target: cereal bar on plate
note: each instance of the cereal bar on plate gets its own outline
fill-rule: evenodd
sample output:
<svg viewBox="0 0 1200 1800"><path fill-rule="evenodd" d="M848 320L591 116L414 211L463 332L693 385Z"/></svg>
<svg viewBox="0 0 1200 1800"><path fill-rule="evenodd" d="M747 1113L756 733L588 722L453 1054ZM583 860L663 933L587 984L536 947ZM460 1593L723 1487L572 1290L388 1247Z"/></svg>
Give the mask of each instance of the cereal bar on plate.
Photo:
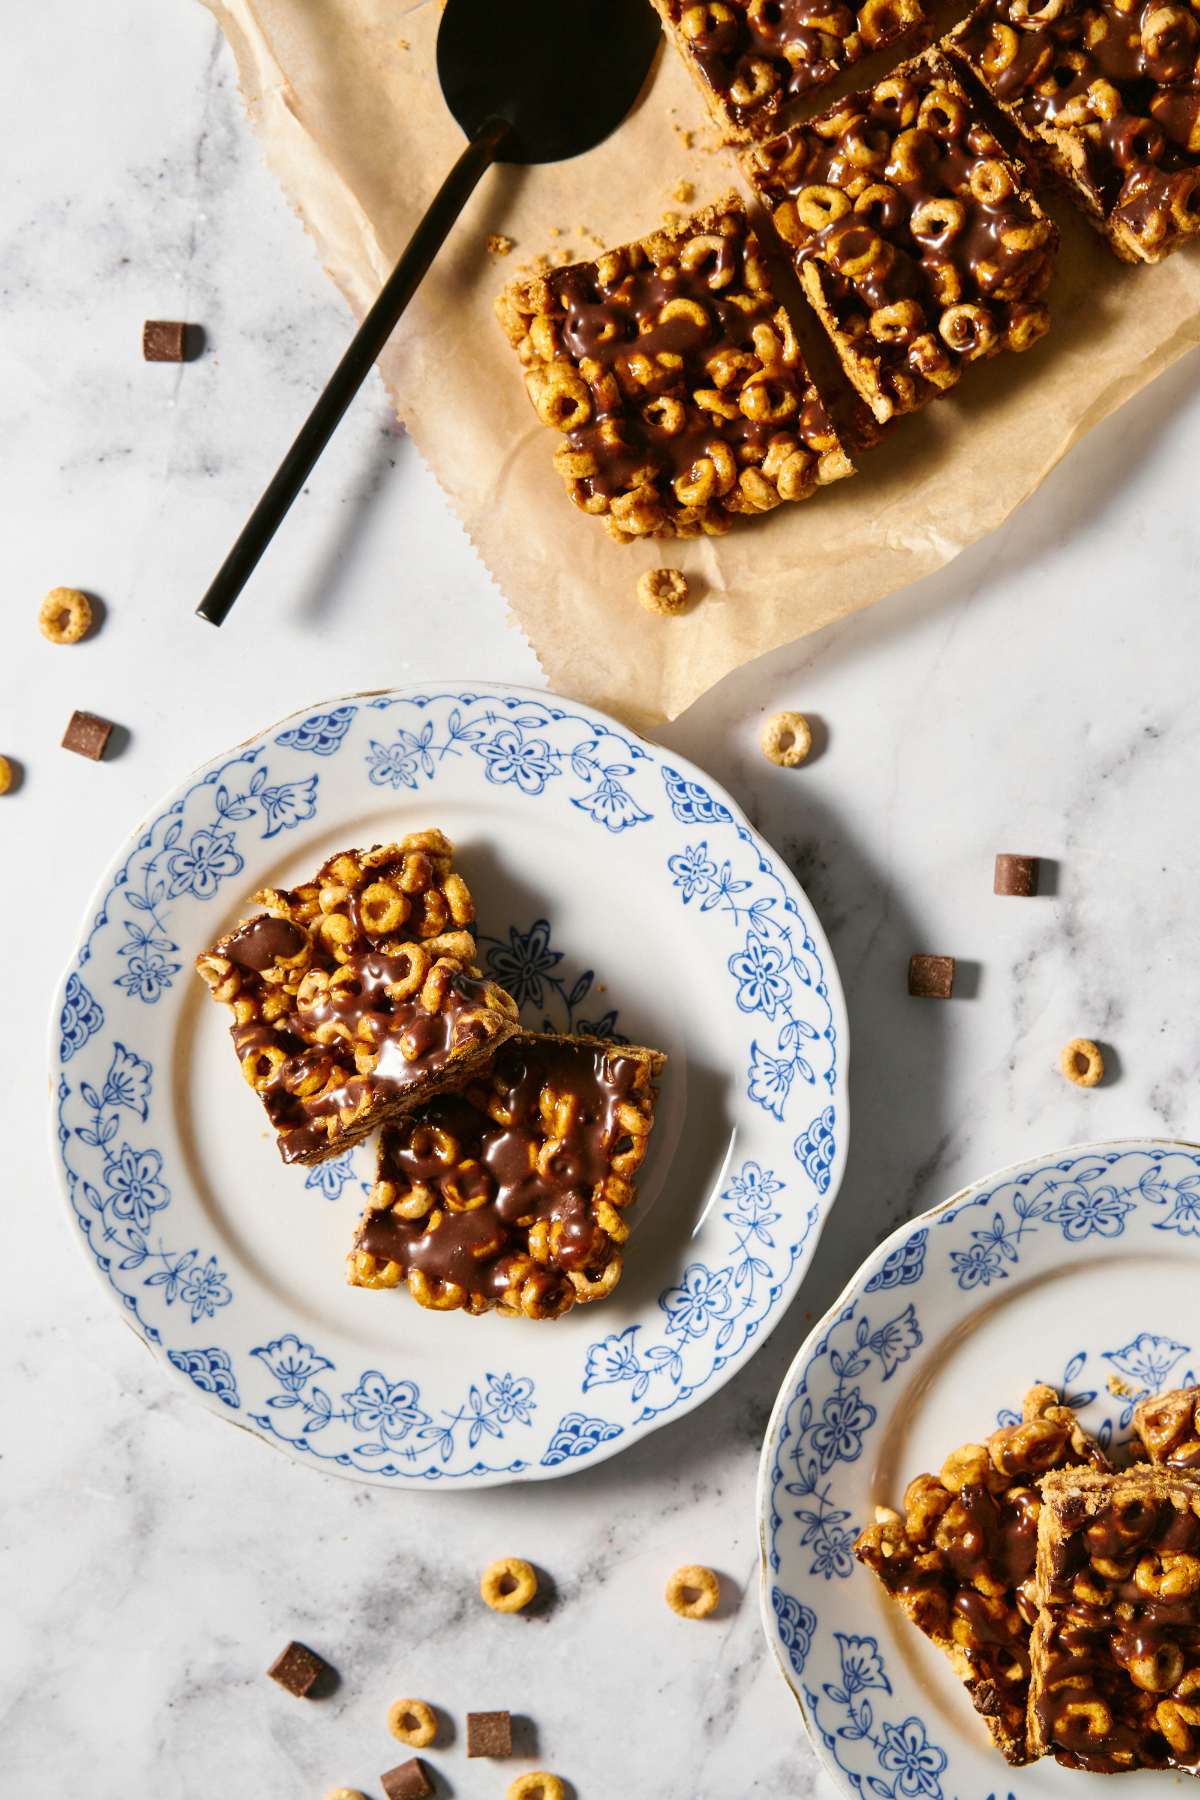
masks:
<svg viewBox="0 0 1200 1800"><path fill-rule="evenodd" d="M770 135L783 108L819 89L866 54L896 43L924 21L922 0L857 0L853 5L819 0L653 0L670 36L698 84L727 142L743 142Z"/></svg>
<svg viewBox="0 0 1200 1800"><path fill-rule="evenodd" d="M382 1133L377 1180L348 1261L348 1280L359 1287L394 1288L403 1282L422 1306L480 1314L493 1308L537 1319L552 1318L611 1292L620 1277L635 1175L644 1158L654 1115L656 1079L666 1059L657 1051L581 1038L522 1035L505 1044L490 1067L460 1093L441 1095Z"/></svg>
<svg viewBox="0 0 1200 1800"><path fill-rule="evenodd" d="M1106 236L1117 255L1130 262L1157 262L1200 230L1200 7L1192 0L1040 0L987 0L948 38L946 46L965 61L1003 111L1064 181L1090 220Z"/></svg>
<svg viewBox="0 0 1200 1800"><path fill-rule="evenodd" d="M969 361L1032 346L1048 329L1049 315L1043 299L1053 271L1059 234L1028 189L1024 171L1002 148L944 57L933 50L904 64L872 88L847 97L820 116L747 153L746 168L795 262L804 290L832 340L847 375L879 422L916 409L955 384Z"/></svg>
<svg viewBox="0 0 1200 1800"><path fill-rule="evenodd" d="M517 1030L517 1008L508 995L473 968L472 901L465 882L452 866L453 848L440 831L426 831L368 851L346 850L328 859L311 881L294 889L264 889L254 897L261 910L197 958L197 969L215 997L233 1009L232 1038L244 1077L260 1096L286 1162L312 1163L331 1157L438 1089L468 1078Z"/></svg>
<svg viewBox="0 0 1200 1800"><path fill-rule="evenodd" d="M774 300L765 262L740 200L732 194L681 224L597 258L509 284L497 301L498 318L524 365L527 391L540 419L562 435L554 460L573 501L586 513L601 515L617 540L723 533L736 515L754 516L855 472L813 383L785 312Z"/></svg>
<svg viewBox="0 0 1200 1800"><path fill-rule="evenodd" d="M1012 1765L1027 1762L1026 1723L1040 1479L1048 1470L1086 1464L1107 1469L1103 1453L1049 1386L1037 1385L1024 1397L1022 1422L996 1430L982 1443L966 1444L950 1454L938 1474L920 1474L906 1487L903 1515L884 1507L855 1543L855 1556L873 1570L905 1614L948 1655L999 1749Z"/></svg>
<svg viewBox="0 0 1200 1800"><path fill-rule="evenodd" d="M1050 1754L1067 1767L1108 1774L1146 1768L1200 1772L1200 1481L1182 1472L1140 1464L1120 1474L1064 1469L1049 1473L1043 1485L1037 1549L1037 1615L1033 1632L1029 1720L1030 1748L1035 1755Z"/></svg>

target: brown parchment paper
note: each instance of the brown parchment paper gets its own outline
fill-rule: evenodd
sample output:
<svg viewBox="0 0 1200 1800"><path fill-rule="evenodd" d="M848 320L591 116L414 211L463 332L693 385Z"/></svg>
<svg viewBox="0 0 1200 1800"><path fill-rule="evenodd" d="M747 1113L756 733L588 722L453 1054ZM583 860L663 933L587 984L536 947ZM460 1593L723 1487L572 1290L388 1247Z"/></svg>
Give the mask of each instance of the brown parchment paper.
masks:
<svg viewBox="0 0 1200 1800"><path fill-rule="evenodd" d="M1151 269L1124 268L1067 204L1047 199L1064 235L1049 337L1030 353L971 367L953 395L892 426L881 445L860 458L860 475L713 540L619 545L569 502L551 462L556 436L537 421L492 310L495 294L522 261L564 249L585 256L640 235L680 206L671 190L685 178L704 202L741 180L733 157L715 148L702 103L675 53L665 46L637 107L614 137L586 156L555 166L490 172L396 331L381 366L394 403L537 654L552 687L646 723L676 715L733 667L877 600L938 568L1005 519L1078 439L1200 339L1200 252L1192 248ZM435 82L436 0L206 0L233 47L245 100L271 165L356 314L364 313L463 143ZM664 620L644 613L633 592L639 572L665 562L683 568L703 599L688 615ZM517 246L507 259L486 251L488 233L507 233Z"/></svg>

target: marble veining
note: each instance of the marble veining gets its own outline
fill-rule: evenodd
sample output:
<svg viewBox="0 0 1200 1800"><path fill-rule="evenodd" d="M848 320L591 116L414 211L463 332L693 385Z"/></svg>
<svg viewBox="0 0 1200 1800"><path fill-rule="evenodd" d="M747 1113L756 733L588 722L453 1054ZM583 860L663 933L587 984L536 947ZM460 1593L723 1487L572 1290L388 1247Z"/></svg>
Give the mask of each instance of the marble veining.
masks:
<svg viewBox="0 0 1200 1800"><path fill-rule="evenodd" d="M0 466L6 526L0 748L24 768L20 790L0 801L8 1007L31 1031L5 1051L7 1285L2 1316L0 1608L0 1789L35 1796L300 1799L345 1783L371 1793L396 1755L382 1716L400 1692L424 1694L453 1714L504 1705L529 1721L523 1743L572 1782L575 1800L831 1799L757 1628L753 1485L765 1416L796 1346L869 1247L900 1220L995 1166L1075 1140L1150 1131L1197 1135L1193 1072L1200 1057L1200 967L1195 954L1197 705L1193 473L1200 451L1199 363L1192 356L1086 440L1007 526L922 586L733 676L661 737L724 781L801 875L831 937L850 1005L853 1130L848 1176L811 1272L791 1312L751 1365L707 1406L604 1465L548 1486L473 1494L372 1492L298 1468L204 1412L165 1379L113 1313L64 1228L43 1139L42 1023L95 871L164 787L211 753L309 701L355 687L448 676L539 683L533 656L372 381L229 623L218 635L191 610L346 339L348 317L262 163L237 99L230 60L206 10L137 0L118 10L41 0L0 76L6 179L0 194ZM495 1619L474 1598L479 1567L505 1551L531 1555L552 1577L551 1604L535 1618ZM293 1702L260 1673L289 1634L310 1638L340 1669L341 1687L319 1706ZM33 624L40 595L59 581L88 587L108 609L96 638L70 651L47 646ZM756 749L761 718L786 705L818 715L828 744L805 771L775 771ZM671 1567L697 1559L722 1570L727 1602L706 1625L678 1622L660 1600ZM180 370L140 363L144 317L189 317L206 328L206 355ZM75 706L107 713L131 733L120 759L95 767L56 747ZM992 898L995 850L1032 850L1055 862L1053 894L1027 903ZM946 1005L908 1001L903 976L913 949L955 953L964 996ZM1090 1094L1070 1089L1054 1071L1058 1046L1079 1030L1109 1043L1112 1079ZM436 1757L444 1794L479 1800L503 1793L507 1771L466 1761L461 1738Z"/></svg>

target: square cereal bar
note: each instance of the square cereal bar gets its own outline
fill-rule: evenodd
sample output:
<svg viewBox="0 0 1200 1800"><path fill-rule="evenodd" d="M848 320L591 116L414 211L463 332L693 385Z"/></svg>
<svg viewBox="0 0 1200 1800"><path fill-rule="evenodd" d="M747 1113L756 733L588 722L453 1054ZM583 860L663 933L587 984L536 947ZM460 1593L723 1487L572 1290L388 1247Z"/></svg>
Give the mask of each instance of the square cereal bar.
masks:
<svg viewBox="0 0 1200 1800"><path fill-rule="evenodd" d="M510 284L496 302L500 322L526 368L525 383L538 417L564 435L554 460L576 506L602 516L616 539L721 534L736 514L752 515L812 494L818 486L854 472L811 379L783 308L775 305L763 256L738 197L732 194L679 226L583 263Z"/></svg>
<svg viewBox="0 0 1200 1800"><path fill-rule="evenodd" d="M1086 1463L1107 1467L1101 1451L1050 1387L1038 1385L1025 1396L1022 1423L997 1429L982 1444L967 1444L950 1454L938 1475L919 1474L905 1490L903 1516L888 1508L877 1508L876 1523L862 1531L854 1547L857 1558L874 1571L893 1600L950 1659L1001 1752L1014 1766L1027 1762L1026 1714L1040 1479L1049 1469Z"/></svg>
<svg viewBox="0 0 1200 1800"><path fill-rule="evenodd" d="M1007 349L1026 350L1045 333L1050 319L1042 300L1053 270L1058 232L1026 188L1023 170L1004 153L945 60L933 51L910 61L872 88L848 97L824 114L747 154L746 165L780 235L791 248L805 291L833 341L848 377L880 422L918 408L958 381L965 363Z"/></svg>
<svg viewBox="0 0 1200 1800"><path fill-rule="evenodd" d="M553 1318L611 1292L619 1279L628 1227L623 1216L635 1199L634 1177L644 1158L654 1115L656 1079L666 1059L657 1051L581 1038L522 1035L503 1046L490 1069L460 1093L443 1095L383 1132L377 1180L348 1261L348 1280L357 1287L392 1288L403 1282L423 1306L480 1314L493 1308L535 1319Z"/></svg>
<svg viewBox="0 0 1200 1800"><path fill-rule="evenodd" d="M1200 1470L1200 1387L1186 1387L1167 1391L1141 1401L1134 1407L1133 1422L1137 1438L1151 1462L1167 1467Z"/></svg>
<svg viewBox="0 0 1200 1800"><path fill-rule="evenodd" d="M243 1074L263 1102L285 1162L315 1163L338 1153L383 1122L474 1072L517 1027L517 1009L508 995L473 969L474 940L466 929L474 911L467 885L452 867L452 845L436 830L366 851L349 850L329 858L311 882L292 890L264 889L253 897L266 910L246 920L197 959L196 967L217 1000L229 1004L235 1016L231 1034Z"/></svg>
<svg viewBox="0 0 1200 1800"><path fill-rule="evenodd" d="M1143 1464L1117 1474L1067 1470L1050 1473L1043 1484L1037 1559L1037 1616L1033 1634L1029 1721L1030 1747L1035 1755L1051 1754L1066 1767L1107 1774L1139 1769L1178 1769L1194 1775L1200 1770L1200 1480Z"/></svg>
<svg viewBox="0 0 1200 1800"><path fill-rule="evenodd" d="M855 4L831 3L827 0L653 0L670 36L696 80L727 142L740 143L763 137L775 130L782 109L822 87L865 55L897 42L925 20L921 0L858 0Z"/></svg>
<svg viewBox="0 0 1200 1800"><path fill-rule="evenodd" d="M1006 114L1062 179L1093 225L1105 234L1117 255L1129 262L1157 262L1200 229L1200 7L1195 0L1047 0L1036 6L1024 0L987 0L947 40L948 47L963 58Z"/></svg>

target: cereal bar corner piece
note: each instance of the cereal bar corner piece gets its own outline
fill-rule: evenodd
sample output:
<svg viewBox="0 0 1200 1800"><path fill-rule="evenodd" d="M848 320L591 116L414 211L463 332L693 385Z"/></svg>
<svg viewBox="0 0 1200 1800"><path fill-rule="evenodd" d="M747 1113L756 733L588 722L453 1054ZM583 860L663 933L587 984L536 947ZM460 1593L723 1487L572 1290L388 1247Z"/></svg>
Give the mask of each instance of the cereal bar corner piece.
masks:
<svg viewBox="0 0 1200 1800"><path fill-rule="evenodd" d="M1172 1468L1190 1469L1200 1473L1200 1387L1194 1386L1170 1390L1142 1400L1134 1407L1133 1420L1135 1433L1150 1462Z"/></svg>
<svg viewBox="0 0 1200 1800"><path fill-rule="evenodd" d="M963 1445L948 1456L939 1473L918 1475L905 1490L902 1513L879 1507L875 1523L861 1533L854 1547L857 1558L873 1570L895 1603L949 1658L1003 1756L1015 1766L1027 1762L1026 1731L1030 1631L1035 1611L1034 1582L1040 1479L1048 1470L1073 1464L1107 1468L1103 1453L1052 1389L1040 1383L1025 1395L1020 1423L996 1429L984 1442Z"/></svg>
<svg viewBox="0 0 1200 1800"><path fill-rule="evenodd" d="M440 831L425 831L368 851L346 850L328 859L311 881L293 889L266 888L253 897L264 910L247 919L197 958L196 968L214 996L233 1011L231 1034L243 1075L263 1103L285 1162L314 1163L332 1156L439 1089L465 1078L517 1030L517 1009L509 995L474 969L473 906L466 884L453 867L453 848Z"/></svg>
<svg viewBox="0 0 1200 1800"><path fill-rule="evenodd" d="M459 1093L442 1095L382 1133L377 1180L348 1260L348 1279L353 1286L394 1289L404 1283L418 1303L435 1310L500 1311L544 1320L610 1294L620 1277L636 1174L644 1159L654 1118L656 1081L666 1060L659 1051L586 1039L529 1034L506 1043L490 1068Z"/></svg>
<svg viewBox="0 0 1200 1800"><path fill-rule="evenodd" d="M1065 183L1086 215L1124 261L1154 263L1200 231L1200 4L1191 0L1053 0L1053 4L1029 5L1026 0L986 0L947 38L947 48L963 59L1017 128Z"/></svg>
<svg viewBox="0 0 1200 1800"><path fill-rule="evenodd" d="M792 252L803 287L832 340L847 375L878 421L915 410L954 385L969 361L1031 347L1047 330L1050 316L1043 300L1054 266L1059 234L1026 186L1024 170L1005 153L944 58L932 50L904 64L874 87L849 96L821 116L747 153L746 167L780 235Z"/></svg>
<svg viewBox="0 0 1200 1800"><path fill-rule="evenodd" d="M925 20L921 0L856 0L849 4L817 4L812 0L653 0L670 36L700 88L726 141L737 144L770 135L783 109L827 84L865 55L899 42Z"/></svg>
<svg viewBox="0 0 1200 1800"><path fill-rule="evenodd" d="M1029 1721L1030 1745L1035 1755L1050 1754L1067 1767L1108 1774L1140 1769L1177 1769L1194 1775L1200 1772L1200 1480L1183 1472L1139 1464L1119 1473L1065 1470L1050 1473L1044 1482L1038 1536L1037 1587L1038 1611L1033 1633Z"/></svg>
<svg viewBox="0 0 1200 1800"><path fill-rule="evenodd" d="M773 297L766 263L739 198L733 193L679 225L598 257L508 285L497 301L497 314L525 369L526 388L541 421L562 435L553 460L576 506L603 517L614 538L687 537L725 532L736 515L754 516L855 472L807 369L786 313Z"/></svg>

